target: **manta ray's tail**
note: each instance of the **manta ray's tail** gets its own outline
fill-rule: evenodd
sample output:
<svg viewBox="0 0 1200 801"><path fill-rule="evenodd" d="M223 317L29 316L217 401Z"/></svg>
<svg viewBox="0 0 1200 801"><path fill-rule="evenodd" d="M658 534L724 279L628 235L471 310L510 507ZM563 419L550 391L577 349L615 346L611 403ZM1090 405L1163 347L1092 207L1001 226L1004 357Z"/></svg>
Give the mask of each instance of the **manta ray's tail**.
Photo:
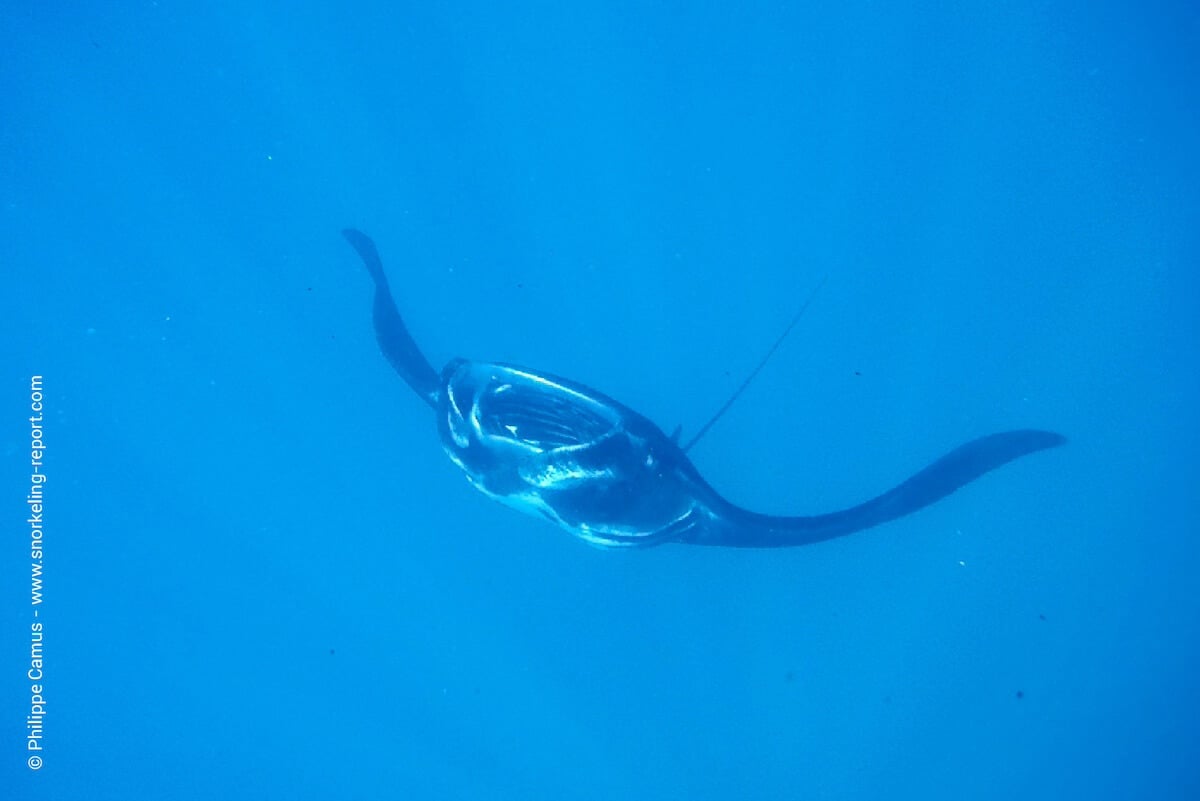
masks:
<svg viewBox="0 0 1200 801"><path fill-rule="evenodd" d="M385 357L397 372L423 400L431 406L436 407L440 386L439 377L410 335L397 309L389 287L380 257L373 241L365 234L355 229L343 229L342 234L361 257L376 286L373 311L374 325L378 344Z"/></svg>
<svg viewBox="0 0 1200 801"><path fill-rule="evenodd" d="M804 545L849 534L894 520L932 504L994 469L1025 455L1064 444L1067 439L1058 433L1036 430L1016 430L984 436L958 447L890 490L862 504L834 513L803 517L772 516L756 513L722 502L712 509L714 519L710 524L697 527L687 539L697 544L743 547L782 547Z"/></svg>

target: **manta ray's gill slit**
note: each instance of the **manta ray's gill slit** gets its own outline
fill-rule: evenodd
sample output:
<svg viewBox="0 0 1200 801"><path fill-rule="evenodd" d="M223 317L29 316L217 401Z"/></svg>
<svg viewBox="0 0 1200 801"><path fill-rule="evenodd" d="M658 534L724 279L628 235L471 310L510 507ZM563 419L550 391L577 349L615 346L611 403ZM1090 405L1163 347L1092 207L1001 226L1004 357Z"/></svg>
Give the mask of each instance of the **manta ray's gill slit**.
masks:
<svg viewBox="0 0 1200 801"><path fill-rule="evenodd" d="M616 423L578 403L572 403L541 388L504 385L502 391L491 393L481 400L480 426L489 434L503 436L506 431L510 436L551 447L574 446L588 443L612 430Z"/></svg>
<svg viewBox="0 0 1200 801"><path fill-rule="evenodd" d="M506 409L490 409L487 415L481 422L485 431L491 435L502 435L505 430L513 438L554 448L565 446L576 446L591 440L580 437L580 432L572 429L562 418L551 414L545 414L542 410L523 407L513 407Z"/></svg>

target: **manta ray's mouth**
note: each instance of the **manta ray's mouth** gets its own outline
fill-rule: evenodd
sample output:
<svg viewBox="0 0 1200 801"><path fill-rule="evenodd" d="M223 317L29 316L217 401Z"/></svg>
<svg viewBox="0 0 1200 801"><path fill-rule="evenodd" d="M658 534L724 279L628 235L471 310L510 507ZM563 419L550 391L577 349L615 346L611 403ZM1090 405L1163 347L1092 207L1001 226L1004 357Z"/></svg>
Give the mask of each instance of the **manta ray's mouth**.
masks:
<svg viewBox="0 0 1200 801"><path fill-rule="evenodd" d="M528 382L512 383L503 380L489 387L477 400L478 424L483 433L491 436L512 439L547 450L588 444L611 431L616 423L580 400L554 386Z"/></svg>
<svg viewBox="0 0 1200 801"><path fill-rule="evenodd" d="M480 440L493 442L506 441L540 451L584 446L612 432L619 424L619 418L608 408L594 399L550 379L508 366L463 361L452 370L447 387L451 402L469 422L469 426Z"/></svg>

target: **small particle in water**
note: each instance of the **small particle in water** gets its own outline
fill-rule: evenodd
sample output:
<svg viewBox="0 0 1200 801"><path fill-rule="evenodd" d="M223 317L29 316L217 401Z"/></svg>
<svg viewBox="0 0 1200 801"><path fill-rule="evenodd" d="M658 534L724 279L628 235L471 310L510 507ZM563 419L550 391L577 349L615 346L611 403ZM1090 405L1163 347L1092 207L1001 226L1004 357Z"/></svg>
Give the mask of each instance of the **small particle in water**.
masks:
<svg viewBox="0 0 1200 801"><path fill-rule="evenodd" d="M1044 613L1039 613L1038 618L1042 621L1046 621L1047 619Z"/></svg>
<svg viewBox="0 0 1200 801"><path fill-rule="evenodd" d="M789 683L794 682L796 677L796 674L794 670L788 670L785 674L785 681Z"/></svg>
<svg viewBox="0 0 1200 801"><path fill-rule="evenodd" d="M1016 693L1016 698L1019 700L1023 699L1025 694L1023 690L1018 690Z"/></svg>
<svg viewBox="0 0 1200 801"><path fill-rule="evenodd" d="M333 648L329 649L329 653L331 656L335 654L335 649L331 649Z"/></svg>

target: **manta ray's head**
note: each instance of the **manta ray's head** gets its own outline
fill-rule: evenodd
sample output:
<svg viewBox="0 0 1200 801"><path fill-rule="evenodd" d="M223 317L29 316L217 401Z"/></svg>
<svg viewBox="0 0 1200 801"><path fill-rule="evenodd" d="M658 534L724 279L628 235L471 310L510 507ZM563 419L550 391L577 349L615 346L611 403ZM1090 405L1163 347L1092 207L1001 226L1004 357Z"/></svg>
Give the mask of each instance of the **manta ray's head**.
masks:
<svg viewBox="0 0 1200 801"><path fill-rule="evenodd" d="M582 385L514 366L457 359L444 367L438 406L438 425L443 447L451 460L463 470L472 484L486 494L520 510L545 517L591 543L607 547L646 545L677 535L695 505L690 485L680 482L668 461L679 450L646 420L614 400Z"/></svg>
<svg viewBox="0 0 1200 801"><path fill-rule="evenodd" d="M557 379L509 365L455 359L443 369L439 424L451 441L443 444L456 450L476 446L493 451L518 451L541 454L558 449L585 446L613 432L621 423L621 411L604 397Z"/></svg>

